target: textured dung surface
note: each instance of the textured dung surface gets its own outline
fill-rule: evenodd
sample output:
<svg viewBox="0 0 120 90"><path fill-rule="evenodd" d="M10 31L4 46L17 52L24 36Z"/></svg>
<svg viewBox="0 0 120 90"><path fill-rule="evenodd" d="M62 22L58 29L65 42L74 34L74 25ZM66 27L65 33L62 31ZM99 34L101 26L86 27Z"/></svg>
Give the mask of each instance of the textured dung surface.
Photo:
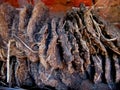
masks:
<svg viewBox="0 0 120 90"><path fill-rule="evenodd" d="M115 89L117 83L119 85L120 77L119 75L120 73L120 30L116 28L112 25L99 17L93 10L86 9L86 8L82 3L80 8L74 9L70 11L63 17L58 17L54 18L50 16L48 10L42 3L38 3L35 7L29 6L31 5L26 6L20 10L17 10L10 6L4 4L0 5L0 10L3 10L0 13L0 18L3 22L0 22L0 84L3 86L9 86L6 82L7 77L6 74L7 73L6 68L6 59L8 55L6 51L10 50L10 74L9 85L12 87L34 88L35 87L47 89L53 89L64 90L71 89L80 90L78 89L85 90L93 90L97 89L99 90L103 89L104 90L108 90ZM7 47L9 42L11 42L9 48Z"/></svg>

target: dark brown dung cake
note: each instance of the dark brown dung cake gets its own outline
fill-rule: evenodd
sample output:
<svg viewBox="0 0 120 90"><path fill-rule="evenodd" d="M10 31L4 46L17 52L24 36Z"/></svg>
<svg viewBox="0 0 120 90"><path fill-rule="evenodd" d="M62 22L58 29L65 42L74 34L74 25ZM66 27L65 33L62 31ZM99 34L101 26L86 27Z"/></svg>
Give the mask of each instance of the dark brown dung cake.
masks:
<svg viewBox="0 0 120 90"><path fill-rule="evenodd" d="M119 85L120 79L120 30L97 15L94 9L89 9L83 4L80 5L80 8L74 8L66 13L66 15L62 17L51 17L48 9L41 3L37 3L34 7L29 5L25 6L25 7L18 10L6 4L1 4L0 7L0 86L8 87L13 87L13 88L17 87L24 88L28 89L39 88L47 90L54 90L52 89L61 90L117 90Z"/></svg>

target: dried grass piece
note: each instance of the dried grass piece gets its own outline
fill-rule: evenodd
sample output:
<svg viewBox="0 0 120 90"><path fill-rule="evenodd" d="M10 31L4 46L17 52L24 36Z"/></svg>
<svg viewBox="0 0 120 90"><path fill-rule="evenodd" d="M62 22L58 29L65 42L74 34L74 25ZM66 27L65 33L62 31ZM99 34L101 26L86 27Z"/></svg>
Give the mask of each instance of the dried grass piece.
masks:
<svg viewBox="0 0 120 90"><path fill-rule="evenodd" d="M107 83L110 84L114 81L112 79L111 76L111 64L109 56L105 56L105 78Z"/></svg>
<svg viewBox="0 0 120 90"><path fill-rule="evenodd" d="M79 38L76 39L79 39L79 43L81 47L82 52L79 53L81 53L81 57L82 55L85 61L84 64L85 69L87 70L88 69L91 62L90 61L90 54L89 49L87 45L85 40L82 39L82 36L80 32L79 31L77 24L75 22L75 31ZM83 51L84 54L82 54Z"/></svg>
<svg viewBox="0 0 120 90"><path fill-rule="evenodd" d="M120 68L119 59L118 55L114 54L113 53L113 58L115 65L116 74L114 75L116 75L115 78L116 76L115 81L117 84L120 80L120 75L119 77L120 73Z"/></svg>
<svg viewBox="0 0 120 90"><path fill-rule="evenodd" d="M48 10L42 2L41 1L37 3L34 8L32 12L32 15L28 24L27 29L27 34L29 38L29 41L32 42L34 41L33 35L34 33L35 32L39 29L38 26L39 28L41 23L39 23L43 21L41 21L43 17L44 14L45 16L45 12L47 15L48 11ZM46 20L46 17L45 18ZM36 26L37 26L37 27L36 28Z"/></svg>
<svg viewBox="0 0 120 90"><path fill-rule="evenodd" d="M91 17L93 21L94 25L95 26L97 31L99 34L99 38L101 38L101 41L113 51L118 54L120 55L120 52L119 49L111 42L117 40L117 38L109 39L105 38L105 37L102 33L100 27L99 27L97 22Z"/></svg>
<svg viewBox="0 0 120 90"><path fill-rule="evenodd" d="M62 19L59 21L59 25L57 31L59 38L60 43L63 51L63 57L65 61L65 62L68 66L68 71L69 69L70 73L73 73L74 71L72 64L72 62L74 59L71 52L72 47L71 46L69 40L68 42L68 38L66 34L65 33L64 26L66 22L64 23Z"/></svg>
<svg viewBox="0 0 120 90"><path fill-rule="evenodd" d="M40 31L41 35L42 34L40 42L38 44L39 48L39 52L38 53L40 62L45 68L46 69L50 68L49 67L49 65L46 60L46 44L48 36L48 32L47 34L48 29L48 25L47 25L43 26L43 27ZM45 27L45 28L44 29L44 27Z"/></svg>
<svg viewBox="0 0 120 90"><path fill-rule="evenodd" d="M68 29L68 39L70 42L72 47L71 51L72 49L72 54L74 57L74 61L73 62L75 65L74 69L75 67L75 70L80 71L80 73L82 73L83 75L84 71L83 64L83 60L80 56L80 54L79 49L80 49L76 39L74 35L74 31L73 33L74 29L74 27L72 22L68 21L67 24L68 22L68 28L65 29Z"/></svg>
<svg viewBox="0 0 120 90"><path fill-rule="evenodd" d="M47 53L47 58L46 59L48 63L49 63L52 68L56 69L61 68L59 69L63 68L62 61L61 59L59 50L57 44L58 36L56 30L56 19L52 19L51 24L51 37L50 42L48 46Z"/></svg>
<svg viewBox="0 0 120 90"><path fill-rule="evenodd" d="M15 35L14 35L16 42L16 44L17 48L25 52L25 54L28 58L29 60L33 62L37 62L38 60L38 53L37 55L38 51L35 51L33 50L26 44L18 37Z"/></svg>
<svg viewBox="0 0 120 90"><path fill-rule="evenodd" d="M93 59L95 70L94 81L95 83L99 83L103 80L102 79L101 77L103 72L102 67L102 60L96 55L94 56L92 56L92 61Z"/></svg>
<svg viewBox="0 0 120 90"><path fill-rule="evenodd" d="M10 85L10 77L11 79L10 74L10 49L11 41L9 40L7 47L8 47L7 54L7 81Z"/></svg>
<svg viewBox="0 0 120 90"><path fill-rule="evenodd" d="M28 5L26 6L20 10L19 17L19 29L22 34L25 33L25 29L26 29L30 18L32 13L33 7L30 5Z"/></svg>

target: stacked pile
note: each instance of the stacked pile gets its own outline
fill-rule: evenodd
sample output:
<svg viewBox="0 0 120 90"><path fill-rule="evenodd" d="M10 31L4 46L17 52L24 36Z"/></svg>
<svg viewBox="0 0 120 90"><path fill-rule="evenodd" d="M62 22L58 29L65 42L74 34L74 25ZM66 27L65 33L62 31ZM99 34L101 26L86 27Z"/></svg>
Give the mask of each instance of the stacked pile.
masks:
<svg viewBox="0 0 120 90"><path fill-rule="evenodd" d="M20 10L17 10L9 5L3 4L0 7L0 54L0 82L2 85L6 85L6 78L9 85L22 87L23 86L32 86L36 85L41 88L47 86L55 87L57 89L65 89L72 88L77 90L81 88L81 83L85 80L89 80L96 84L101 83L106 83L110 86L120 81L120 66L119 62L120 58L120 30L119 30L99 17L97 15L92 9L87 9L82 3L80 8L75 8L67 13L64 17L58 17L54 18L49 15L49 10L42 3L38 3L35 7L29 5ZM7 67L7 72L5 71Z"/></svg>

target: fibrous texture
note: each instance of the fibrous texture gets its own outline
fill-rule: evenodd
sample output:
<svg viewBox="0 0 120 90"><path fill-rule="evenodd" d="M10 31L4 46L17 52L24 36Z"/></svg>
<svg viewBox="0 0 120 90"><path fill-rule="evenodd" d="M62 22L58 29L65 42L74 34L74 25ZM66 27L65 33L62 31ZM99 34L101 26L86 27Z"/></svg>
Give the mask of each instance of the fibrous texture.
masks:
<svg viewBox="0 0 120 90"><path fill-rule="evenodd" d="M1 19L0 26L0 85L6 85L6 78L9 85L13 87L17 86L21 87L26 86L33 87L31 86L36 86L40 88L46 88L54 87L54 89L64 89L62 90L71 89L69 88L79 90L84 83L83 80L89 80L97 85L97 84L101 83L105 83L110 87L108 88L113 88L112 85L118 83L120 80L120 75L119 77L120 71L120 30L115 27L111 24L107 22L96 14L94 10L88 9L82 4L81 4L80 8L74 8L70 11L63 17L50 17L48 9L40 2L34 7L29 5L24 7L19 10L17 10L10 6L6 4L0 5L0 21ZM7 72L5 71L7 66ZM9 69L9 74L6 75L8 72Z"/></svg>

